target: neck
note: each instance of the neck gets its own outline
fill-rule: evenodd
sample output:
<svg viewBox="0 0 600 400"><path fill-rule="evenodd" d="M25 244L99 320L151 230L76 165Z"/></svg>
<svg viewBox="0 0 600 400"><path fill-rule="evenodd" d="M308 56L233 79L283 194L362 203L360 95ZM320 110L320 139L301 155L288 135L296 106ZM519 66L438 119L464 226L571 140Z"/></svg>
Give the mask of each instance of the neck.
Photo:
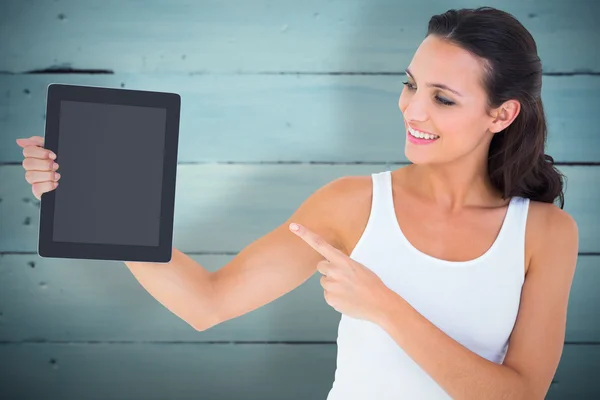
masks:
<svg viewBox="0 0 600 400"><path fill-rule="evenodd" d="M420 165L414 164L408 167L408 173L410 181L418 194L426 200L436 204L441 209L451 214L459 212L465 208L472 207L484 207L497 206L501 203L506 203L497 189L493 187L488 177L487 160L475 160L471 156L448 163L440 164L426 164Z"/></svg>

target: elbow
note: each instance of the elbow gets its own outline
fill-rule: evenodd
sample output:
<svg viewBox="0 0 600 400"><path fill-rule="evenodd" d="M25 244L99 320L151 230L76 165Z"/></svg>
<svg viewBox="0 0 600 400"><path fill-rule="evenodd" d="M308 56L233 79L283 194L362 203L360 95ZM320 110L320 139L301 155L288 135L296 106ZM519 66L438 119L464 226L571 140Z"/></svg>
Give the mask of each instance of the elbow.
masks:
<svg viewBox="0 0 600 400"><path fill-rule="evenodd" d="M547 394L547 390L540 391L539 387L536 387L527 380L523 378L521 378L518 392L515 394L514 399L523 400L545 400Z"/></svg>
<svg viewBox="0 0 600 400"><path fill-rule="evenodd" d="M521 400L545 400L546 398L547 391L544 393L534 390L528 387L521 391L520 395L518 398Z"/></svg>
<svg viewBox="0 0 600 400"><path fill-rule="evenodd" d="M206 330L207 328L207 327L197 321L185 321L196 331L197 331L201 332Z"/></svg>
<svg viewBox="0 0 600 400"><path fill-rule="evenodd" d="M193 328L197 331L202 332L207 330L217 325L222 321L215 315L210 318L208 318L205 316L196 320L187 323Z"/></svg>
<svg viewBox="0 0 600 400"><path fill-rule="evenodd" d="M210 328L208 327L207 327L196 325L192 325L193 329L199 332L203 332L207 330L208 329Z"/></svg>
<svg viewBox="0 0 600 400"><path fill-rule="evenodd" d="M193 323L189 323L190 326L195 330L199 332L202 332L207 330L214 325L207 324L200 322L201 323L195 322Z"/></svg>
<svg viewBox="0 0 600 400"><path fill-rule="evenodd" d="M522 400L544 400L545 396L535 393L530 390L523 390L517 395L519 396L515 396L515 399Z"/></svg>

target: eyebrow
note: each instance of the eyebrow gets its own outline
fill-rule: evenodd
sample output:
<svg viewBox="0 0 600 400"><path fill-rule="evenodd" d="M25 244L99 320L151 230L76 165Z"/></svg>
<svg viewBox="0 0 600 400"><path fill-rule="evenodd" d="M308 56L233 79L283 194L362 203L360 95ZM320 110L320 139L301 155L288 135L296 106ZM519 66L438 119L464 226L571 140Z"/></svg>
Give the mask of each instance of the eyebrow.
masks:
<svg viewBox="0 0 600 400"><path fill-rule="evenodd" d="M463 95L457 91L450 88L446 85L439 83L427 83L426 86L431 87L436 87L442 89L447 90L457 95L462 97ZM405 71L409 76L416 80L408 68Z"/></svg>

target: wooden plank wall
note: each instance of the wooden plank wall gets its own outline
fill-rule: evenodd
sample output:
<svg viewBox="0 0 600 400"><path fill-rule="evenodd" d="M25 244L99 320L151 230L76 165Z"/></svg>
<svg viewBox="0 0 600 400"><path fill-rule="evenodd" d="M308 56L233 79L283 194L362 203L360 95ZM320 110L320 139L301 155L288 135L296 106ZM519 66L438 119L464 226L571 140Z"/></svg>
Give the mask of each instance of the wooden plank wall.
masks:
<svg viewBox="0 0 600 400"><path fill-rule="evenodd" d="M204 332L196 332L151 297L120 262L43 259L36 254L39 206L23 176L22 151L14 139L44 134L46 85L56 82L176 92L183 96L173 244L211 271L217 270L246 246L284 221L311 192L336 177L384 171L405 163L402 117L397 107L404 70L424 35L429 16L454 8L484 5L474 1L337 0L270 1L266 0L137 1L129 0L76 1L8 0L0 4L0 258L0 399L324 399L334 378L338 313L325 303L317 274L293 291L262 308ZM580 228L580 254L570 302L563 357L547 399L600 398L600 186L600 112L600 53L592 50L600 41L598 1L506 0L485 3L513 13L534 34L544 66L543 92L550 132L547 153L553 155L568 178L565 209L576 219Z"/></svg>

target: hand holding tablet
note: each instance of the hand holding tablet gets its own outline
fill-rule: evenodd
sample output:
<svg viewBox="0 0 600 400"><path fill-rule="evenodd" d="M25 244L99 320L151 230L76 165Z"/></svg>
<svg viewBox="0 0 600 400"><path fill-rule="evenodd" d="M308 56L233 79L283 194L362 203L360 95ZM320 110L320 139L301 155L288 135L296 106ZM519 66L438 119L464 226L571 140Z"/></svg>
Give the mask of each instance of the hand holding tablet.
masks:
<svg viewBox="0 0 600 400"><path fill-rule="evenodd" d="M41 200L38 254L43 257L153 262L167 262L171 260L180 109L180 95L170 93L58 84L50 84L48 90L45 138L33 137L16 141L24 148L26 179L31 183L34 195ZM57 187L57 173L51 154L56 155L56 165L60 159L61 183Z"/></svg>
<svg viewBox="0 0 600 400"><path fill-rule="evenodd" d="M33 136L29 138L21 138L17 139L17 144L23 148L24 160L22 164L26 171L25 178L28 183L32 184L32 192L37 199L41 200L42 194L53 190L58 186L58 182L60 175L57 171L59 166L56 160L56 155L51 151L43 148L44 142L44 138L39 136Z"/></svg>

